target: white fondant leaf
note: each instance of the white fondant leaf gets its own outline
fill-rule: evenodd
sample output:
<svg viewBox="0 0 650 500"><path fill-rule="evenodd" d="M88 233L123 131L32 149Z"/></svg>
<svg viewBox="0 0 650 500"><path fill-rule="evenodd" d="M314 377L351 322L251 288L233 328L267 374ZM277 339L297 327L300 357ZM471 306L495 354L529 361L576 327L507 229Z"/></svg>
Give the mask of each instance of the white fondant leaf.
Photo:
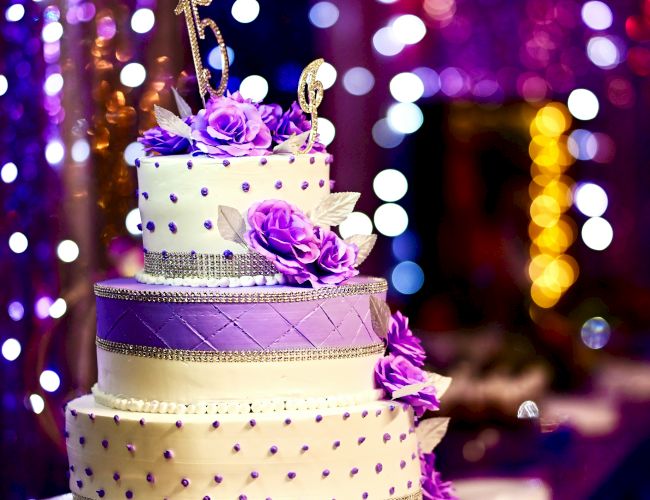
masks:
<svg viewBox="0 0 650 500"><path fill-rule="evenodd" d="M192 115L192 110L190 106L180 94L176 88L172 86L172 90L180 118L184 120L186 118Z"/></svg>
<svg viewBox="0 0 650 500"><path fill-rule="evenodd" d="M360 193L352 192L342 192L338 193L332 193L311 211L310 218L314 225L329 226L336 226L343 222L353 210L360 196Z"/></svg>
<svg viewBox="0 0 650 500"><path fill-rule="evenodd" d="M382 299L375 296L370 296L370 305L371 321L372 327L378 337L383 338L387 336L389 328L389 323L391 315L390 309L387 303Z"/></svg>
<svg viewBox="0 0 650 500"><path fill-rule="evenodd" d="M154 105L155 116L159 126L166 131L175 135L189 139L191 139L191 130L190 126L177 116L170 111L157 105Z"/></svg>
<svg viewBox="0 0 650 500"><path fill-rule="evenodd" d="M448 428L449 418L437 417L420 421L419 424L416 428L416 435L420 447L423 452L428 453L432 451L440 442L444 436Z"/></svg>
<svg viewBox="0 0 650 500"><path fill-rule="evenodd" d="M353 235L345 239L345 242L349 244L355 244L359 249L355 263L355 266L358 266L364 262L369 255L373 248L377 240L377 235L373 234L369 235Z"/></svg>
<svg viewBox="0 0 650 500"><path fill-rule="evenodd" d="M221 205L218 208L218 214L217 227L220 234L224 239L238 243L247 246L244 236L246 229L245 220L239 211L232 207Z"/></svg>
<svg viewBox="0 0 650 500"><path fill-rule="evenodd" d="M435 389L437 398L439 401L448 389L452 381L452 377L446 377L436 373L429 372L427 375L430 386L431 384Z"/></svg>
<svg viewBox="0 0 650 500"><path fill-rule="evenodd" d="M403 397L413 395L419 392L423 389L431 385L429 381L424 381L413 384L407 385L391 393L391 399L395 400Z"/></svg>
<svg viewBox="0 0 650 500"><path fill-rule="evenodd" d="M307 142L310 131L306 131L298 135L293 134L286 140L279 144L273 148L273 152L277 154L294 154L298 153L301 147Z"/></svg>

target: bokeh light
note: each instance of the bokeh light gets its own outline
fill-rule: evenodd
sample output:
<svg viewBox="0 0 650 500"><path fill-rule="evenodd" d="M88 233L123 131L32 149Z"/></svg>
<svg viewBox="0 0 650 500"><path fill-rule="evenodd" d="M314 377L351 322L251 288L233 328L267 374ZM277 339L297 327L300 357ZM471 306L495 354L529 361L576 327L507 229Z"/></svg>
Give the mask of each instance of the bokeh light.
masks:
<svg viewBox="0 0 650 500"><path fill-rule="evenodd" d="M421 110L415 103L397 103L390 106L387 113L387 121L390 128L397 132L404 134L412 133L416 131L422 126L424 118Z"/></svg>
<svg viewBox="0 0 650 500"><path fill-rule="evenodd" d="M386 202L394 202L400 200L407 193L408 187L408 183L407 179L402 172L394 169L387 169L378 173L373 180L373 189L378 198Z"/></svg>
<svg viewBox="0 0 650 500"><path fill-rule="evenodd" d="M608 204L608 196L604 189L596 184L587 182L579 184L574 191L574 202L579 211L585 215L591 217L599 217L606 211Z"/></svg>
<svg viewBox="0 0 650 500"><path fill-rule="evenodd" d="M607 344L611 336L611 327L605 319L601 317L594 317L589 319L582 325L580 334L582 342L588 347L592 349L601 349Z"/></svg>
<svg viewBox="0 0 650 500"><path fill-rule="evenodd" d="M576 118L584 121L593 119L597 116L599 109L599 103L595 94L587 89L575 89L570 94L567 101L568 108L571 114Z"/></svg>
<svg viewBox="0 0 650 500"><path fill-rule="evenodd" d="M372 73L367 69L363 67L353 67L346 71L343 76L343 86L348 93L358 96L364 95L371 91L375 83L375 79Z"/></svg>
<svg viewBox="0 0 650 500"><path fill-rule="evenodd" d="M72 144L71 151L71 156L74 161L80 163L86 161L90 155L90 145L86 139L78 139Z"/></svg>
<svg viewBox="0 0 650 500"><path fill-rule="evenodd" d="M14 321L19 321L23 319L25 311L22 303L18 301L13 301L8 304L7 310L9 317Z"/></svg>
<svg viewBox="0 0 650 500"><path fill-rule="evenodd" d="M592 63L601 68L606 69L611 69L617 66L620 61L620 56L618 47L610 38L603 36L595 36L588 41L587 48L587 54Z"/></svg>
<svg viewBox="0 0 650 500"><path fill-rule="evenodd" d="M63 26L58 22L51 22L44 25L41 36L43 41L47 43L53 43L59 40L63 35Z"/></svg>
<svg viewBox="0 0 650 500"><path fill-rule="evenodd" d="M18 3L15 3L7 8L5 12L5 19L9 22L15 22L20 21L24 17L25 13L25 9L23 5Z"/></svg>
<svg viewBox="0 0 650 500"><path fill-rule="evenodd" d="M216 45L208 54L208 63L213 69L222 70L222 56L220 47ZM228 55L228 60L229 66L232 66L235 60L235 53L232 48L227 46L226 51Z"/></svg>
<svg viewBox="0 0 650 500"><path fill-rule="evenodd" d="M45 408L45 403L43 399L40 395L36 394L31 394L29 397L29 402L32 410L35 414L39 414L43 412Z"/></svg>
<svg viewBox="0 0 650 500"><path fill-rule="evenodd" d="M386 236L394 237L404 232L408 226L409 217L404 208L394 203L385 203L377 208L373 218L375 226L380 233Z"/></svg>
<svg viewBox="0 0 650 500"><path fill-rule="evenodd" d="M406 45L415 44L422 40L426 34L426 27L421 18L411 14L406 14L398 17L390 24L395 38L401 43Z"/></svg>
<svg viewBox="0 0 650 500"><path fill-rule="evenodd" d="M236 0L231 7L231 14L235 20L243 24L249 23L253 21L258 17L260 10L260 4L255 0Z"/></svg>
<svg viewBox="0 0 650 500"><path fill-rule="evenodd" d="M46 94L52 96L57 94L63 89L64 79L60 73L53 73L47 77L44 83L43 87Z"/></svg>
<svg viewBox="0 0 650 500"><path fill-rule="evenodd" d="M376 144L383 148L388 149L394 148L400 145L404 138L404 134L396 131L390 126L387 119L380 119L373 125L372 132L372 137Z"/></svg>
<svg viewBox="0 0 650 500"><path fill-rule="evenodd" d="M609 247L613 239L613 229L610 223L606 220L600 217L592 217L585 222L581 231L581 236L583 241L587 247L593 250L600 251L604 250Z"/></svg>
<svg viewBox="0 0 650 500"><path fill-rule="evenodd" d="M311 23L318 28L328 28L334 25L337 21L339 17L339 10L336 5L328 1L322 1L314 4L310 10L308 16Z"/></svg>
<svg viewBox="0 0 650 500"><path fill-rule="evenodd" d="M317 79L321 81L325 90L331 88L334 84L336 80L337 76L337 72L334 66L327 62L323 62L319 68L317 72Z"/></svg>
<svg viewBox="0 0 650 500"><path fill-rule="evenodd" d="M422 269L417 263L410 261L404 261L395 266L391 274L391 282L394 288L400 293L406 295L410 295L419 291L422 287L424 283L424 274Z"/></svg>
<svg viewBox="0 0 650 500"><path fill-rule="evenodd" d="M123 85L134 88L139 86L143 84L146 78L146 69L142 64L135 62L127 64L123 67L120 73L120 80Z"/></svg>
<svg viewBox="0 0 650 500"><path fill-rule="evenodd" d="M394 256L398 261L414 260L418 258L420 253L420 242L416 233L410 230L406 230L401 234L392 239L391 245L391 249Z"/></svg>
<svg viewBox="0 0 650 500"><path fill-rule="evenodd" d="M154 27L155 23L155 14L151 9L147 8L141 8L136 10L133 14L131 18L131 29L135 32L141 34L147 33Z"/></svg>
<svg viewBox="0 0 650 500"><path fill-rule="evenodd" d="M42 296L35 302L34 307L34 312L36 316L40 319L44 319L48 317L50 312L50 308L54 302L51 297L46 296Z"/></svg>
<svg viewBox="0 0 650 500"><path fill-rule="evenodd" d="M391 80L389 86L390 92L394 99L400 102L413 102L421 98L424 92L424 85L421 79L416 74L408 72L396 74Z"/></svg>
<svg viewBox="0 0 650 500"><path fill-rule="evenodd" d="M517 413L517 418L522 419L535 419L539 418L539 409L536 403L531 400L527 400L520 404Z"/></svg>
<svg viewBox="0 0 650 500"><path fill-rule="evenodd" d="M342 223L338 227L341 237L345 239L353 235L361 234L362 235L370 235L373 231L373 224L369 216L362 212L355 211L350 213Z"/></svg>
<svg viewBox="0 0 650 500"><path fill-rule="evenodd" d="M8 184L13 183L16 179L18 175L18 169L14 162L9 162L4 164L0 170L0 178L3 182Z"/></svg>
<svg viewBox="0 0 650 500"><path fill-rule="evenodd" d="M57 247L57 256L62 262L69 263L74 261L78 258L79 254L79 248L77 244L73 241L68 239L60 242Z"/></svg>
<svg viewBox="0 0 650 500"><path fill-rule="evenodd" d="M250 99L254 102L260 102L265 98L268 92L269 88L267 80L261 76L257 75L250 75L242 80L239 90L242 96L247 99Z"/></svg>
<svg viewBox="0 0 650 500"><path fill-rule="evenodd" d="M11 251L17 254L20 254L26 251L28 247L28 239L23 233L19 232L15 232L11 234L8 240L8 244Z"/></svg>
<svg viewBox="0 0 650 500"><path fill-rule="evenodd" d="M7 92L8 88L8 81L6 77L2 74L0 74L0 96L2 96Z"/></svg>
<svg viewBox="0 0 650 500"><path fill-rule="evenodd" d="M436 71L431 68L425 67L418 67L413 70L412 73L418 76L423 83L424 89L422 96L425 97L430 97L436 94L440 89L440 79L439 75Z"/></svg>
<svg viewBox="0 0 650 500"><path fill-rule="evenodd" d="M335 137L336 130L334 125L331 121L326 118L322 117L318 117L318 140L326 146L332 143Z"/></svg>
<svg viewBox="0 0 650 500"><path fill-rule="evenodd" d="M20 355L22 348L20 343L17 339L13 338L7 338L3 343L1 348L2 356L8 361L15 361Z"/></svg>
<svg viewBox="0 0 650 500"><path fill-rule="evenodd" d="M55 166L59 164L63 161L65 155L65 151L62 141L55 139L50 141L46 144L45 151L45 157L47 162L51 165Z"/></svg>
<svg viewBox="0 0 650 500"><path fill-rule="evenodd" d="M581 16L584 23L593 30L605 30L612 26L613 19L613 15L609 6L605 3L598 0L589 1L584 4L581 11Z"/></svg>
<svg viewBox="0 0 650 500"><path fill-rule="evenodd" d="M393 56L401 52L405 44L397 39L391 27L382 27L373 35L372 42L374 49L380 54L386 56Z"/></svg>
<svg viewBox="0 0 650 500"><path fill-rule="evenodd" d="M144 157L146 154L145 149L143 144L137 141L134 141L127 145L125 149L123 154L125 162L130 166L135 166L136 159Z"/></svg>
<svg viewBox="0 0 650 500"><path fill-rule="evenodd" d="M597 156L599 144L596 135L584 129L577 129L572 131L568 138L567 145L569 151L574 158L581 160L590 160Z"/></svg>
<svg viewBox="0 0 650 500"><path fill-rule="evenodd" d="M39 379L39 383L43 390L50 392L54 392L59 389L61 382L59 375L55 371L47 369L40 373Z"/></svg>
<svg viewBox="0 0 650 500"><path fill-rule="evenodd" d="M141 223L141 217L139 209L135 208L129 211L125 219L125 227L129 233L135 236L142 234L142 230L138 227Z"/></svg>

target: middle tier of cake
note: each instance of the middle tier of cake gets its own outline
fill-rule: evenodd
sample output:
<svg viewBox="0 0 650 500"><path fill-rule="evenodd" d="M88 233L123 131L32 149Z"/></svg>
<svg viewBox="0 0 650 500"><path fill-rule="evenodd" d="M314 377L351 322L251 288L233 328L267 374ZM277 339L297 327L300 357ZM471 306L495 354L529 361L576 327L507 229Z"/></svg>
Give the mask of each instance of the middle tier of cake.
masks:
<svg viewBox="0 0 650 500"><path fill-rule="evenodd" d="M128 279L111 280L96 285L98 382L92 391L100 404L118 409L154 413L257 413L347 406L380 399L383 393L375 388L374 367L385 350L383 341L373 331L369 299L373 295L383 299L386 289L386 280L375 278L355 278L340 286L314 289L282 286L230 289L194 288L147 285Z"/></svg>

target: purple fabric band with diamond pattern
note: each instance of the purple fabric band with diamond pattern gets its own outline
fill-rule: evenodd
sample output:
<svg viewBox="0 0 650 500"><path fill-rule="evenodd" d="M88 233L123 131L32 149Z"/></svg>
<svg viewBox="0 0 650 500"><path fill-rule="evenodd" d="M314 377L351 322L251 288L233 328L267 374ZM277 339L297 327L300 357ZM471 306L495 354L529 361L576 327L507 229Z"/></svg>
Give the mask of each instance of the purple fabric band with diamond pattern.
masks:
<svg viewBox="0 0 650 500"><path fill-rule="evenodd" d="M266 302L244 303L206 302L156 302L97 297L97 336L104 340L150 347L204 351L265 350L306 349L368 345L380 341L372 329L369 307L369 294L358 294L297 302ZM174 290L179 288L140 284L132 280L119 279L101 283L105 287L134 290L151 288ZM206 288L184 288L185 293L205 293ZM255 288L238 288L236 293L254 293L260 291ZM297 290L291 287L263 287L269 288ZM355 282L362 282L365 278L355 278Z"/></svg>

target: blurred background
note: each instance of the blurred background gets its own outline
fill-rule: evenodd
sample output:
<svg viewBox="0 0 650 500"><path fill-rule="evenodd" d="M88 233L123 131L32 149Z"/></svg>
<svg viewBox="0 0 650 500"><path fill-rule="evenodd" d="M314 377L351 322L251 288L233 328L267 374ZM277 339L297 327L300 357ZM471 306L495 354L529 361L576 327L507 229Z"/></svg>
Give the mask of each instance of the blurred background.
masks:
<svg viewBox="0 0 650 500"><path fill-rule="evenodd" d="M358 208L340 228L343 235L375 231L382 237L363 271L389 279L391 307L402 309L425 341L432 369L455 377L442 411L452 417L450 431L438 449L438 465L467 498L539 498L650 499L650 334L650 198L650 0L364 0L296 1L217 0L200 12L218 23L230 48L230 90L287 106L294 100L301 68L318 56L327 59L319 74L327 90L319 111L321 139L333 154L336 189L363 192ZM184 20L173 13L175 2L159 0L4 0L0 8L0 271L0 429L0 498L42 498L66 492L62 404L89 389L95 379L93 281L132 274L142 265L133 164L142 151L135 139L154 123L153 104L174 109L171 88L176 86L197 111L200 105ZM206 63L218 77L221 60L210 35L201 46Z"/></svg>

